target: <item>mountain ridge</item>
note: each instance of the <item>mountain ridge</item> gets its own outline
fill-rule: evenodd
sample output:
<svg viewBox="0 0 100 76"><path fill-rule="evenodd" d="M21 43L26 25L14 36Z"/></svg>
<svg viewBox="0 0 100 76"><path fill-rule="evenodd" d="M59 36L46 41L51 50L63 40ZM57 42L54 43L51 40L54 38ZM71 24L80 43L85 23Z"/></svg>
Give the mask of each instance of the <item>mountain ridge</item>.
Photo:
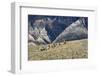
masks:
<svg viewBox="0 0 100 76"><path fill-rule="evenodd" d="M81 19L77 20L77 21L73 23L62 32L53 42L53 43L66 40L75 40L80 39L87 38L88 32L87 30L83 25L81 21L83 20Z"/></svg>
<svg viewBox="0 0 100 76"><path fill-rule="evenodd" d="M28 27L29 27L28 29L29 35L28 39L36 44L48 44L57 42L66 40L75 40L75 38L78 39L82 38L80 37L87 38L88 33L87 32L88 29L87 28L86 24L84 20L86 19L84 18L78 18L80 17L73 19L75 18L71 18L73 17L67 19L62 17L54 17L56 18L44 17L44 18L42 17L40 18L39 18L33 21L29 22ZM66 34L65 32L65 34L66 36L63 35L64 33L63 34L64 31L70 34ZM73 32L70 32L68 31L72 30ZM74 31L75 32L75 33L74 33L73 34ZM82 33L77 33L80 32ZM78 31L76 32L75 31Z"/></svg>

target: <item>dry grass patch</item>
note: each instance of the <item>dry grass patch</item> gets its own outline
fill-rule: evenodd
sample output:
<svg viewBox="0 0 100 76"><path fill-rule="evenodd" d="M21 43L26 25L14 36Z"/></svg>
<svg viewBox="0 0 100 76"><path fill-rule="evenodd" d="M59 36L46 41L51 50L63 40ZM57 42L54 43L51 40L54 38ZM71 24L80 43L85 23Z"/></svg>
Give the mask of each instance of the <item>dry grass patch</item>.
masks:
<svg viewBox="0 0 100 76"><path fill-rule="evenodd" d="M39 45L40 46L28 46L28 59L31 60L47 60L62 59L73 59L84 58L88 58L88 43L87 39L83 39L81 40L67 41L64 45L63 42L61 44L54 47L50 47L49 49L46 49L43 51L40 50L40 48L44 47Z"/></svg>

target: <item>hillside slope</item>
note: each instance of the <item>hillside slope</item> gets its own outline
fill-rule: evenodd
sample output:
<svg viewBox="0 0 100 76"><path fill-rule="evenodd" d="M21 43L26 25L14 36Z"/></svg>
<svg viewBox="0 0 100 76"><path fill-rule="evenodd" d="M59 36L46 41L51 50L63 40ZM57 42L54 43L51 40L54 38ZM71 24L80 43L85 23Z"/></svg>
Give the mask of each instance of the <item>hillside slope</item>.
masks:
<svg viewBox="0 0 100 76"><path fill-rule="evenodd" d="M81 40L67 41L65 43L63 42L59 43L61 44L57 43L56 46L51 47L48 49L41 50L41 48L44 46L31 46L31 44L28 48L28 60L47 60L62 59L72 59L87 58L88 56L88 43L87 39L81 39Z"/></svg>
<svg viewBox="0 0 100 76"><path fill-rule="evenodd" d="M53 42L53 43L58 42L60 42L66 40L73 40L84 39L88 37L88 30L83 26L82 19L81 19L77 20L77 21L73 23L62 32Z"/></svg>

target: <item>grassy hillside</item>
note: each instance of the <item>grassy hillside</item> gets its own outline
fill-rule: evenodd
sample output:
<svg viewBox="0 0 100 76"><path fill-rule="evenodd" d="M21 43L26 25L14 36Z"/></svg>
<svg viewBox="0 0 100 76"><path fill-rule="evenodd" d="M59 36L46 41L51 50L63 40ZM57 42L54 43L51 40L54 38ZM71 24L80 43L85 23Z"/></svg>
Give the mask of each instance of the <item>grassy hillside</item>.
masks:
<svg viewBox="0 0 100 76"><path fill-rule="evenodd" d="M28 60L47 60L62 59L72 59L83 58L87 58L88 56L88 40L86 39L82 39L80 40L69 41L53 44L43 45L35 46L31 46L33 45L28 46Z"/></svg>

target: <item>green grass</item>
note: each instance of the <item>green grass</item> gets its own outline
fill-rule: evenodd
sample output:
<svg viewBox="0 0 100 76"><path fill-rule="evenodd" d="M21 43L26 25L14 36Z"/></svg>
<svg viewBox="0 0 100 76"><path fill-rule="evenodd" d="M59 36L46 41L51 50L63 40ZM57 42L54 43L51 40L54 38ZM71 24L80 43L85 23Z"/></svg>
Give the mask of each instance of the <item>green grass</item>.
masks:
<svg viewBox="0 0 100 76"><path fill-rule="evenodd" d="M83 39L81 40L67 41L66 42L64 45L62 41L62 44L61 42L59 46L57 42L57 45L55 47L51 47L48 49L42 50L41 52L41 48L43 48L43 46L42 45L36 46L30 46L32 45L28 46L28 60L47 60L62 59L75 59L84 58L88 58L88 43L87 39ZM51 45L53 44L48 44Z"/></svg>

